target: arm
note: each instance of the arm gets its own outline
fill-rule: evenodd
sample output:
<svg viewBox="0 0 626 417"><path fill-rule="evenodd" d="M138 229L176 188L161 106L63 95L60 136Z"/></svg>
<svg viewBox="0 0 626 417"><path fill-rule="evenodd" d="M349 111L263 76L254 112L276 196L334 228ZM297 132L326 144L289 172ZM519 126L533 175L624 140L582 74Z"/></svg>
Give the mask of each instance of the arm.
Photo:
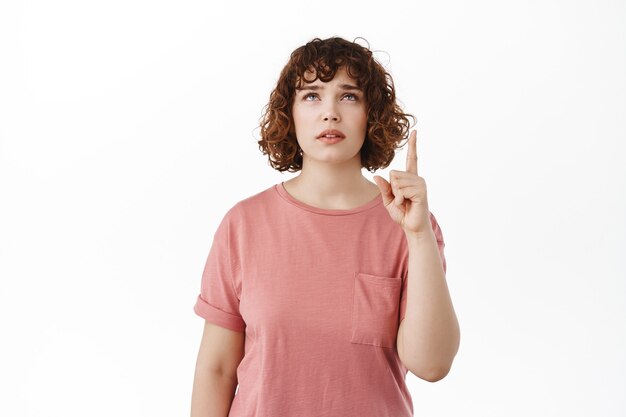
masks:
<svg viewBox="0 0 626 417"><path fill-rule="evenodd" d="M205 321L204 332L199 351L195 370L191 406L191 417L227 417L233 400L238 382L237 377L237 368L244 355L244 349L245 333L224 328Z"/></svg>
<svg viewBox="0 0 626 417"><path fill-rule="evenodd" d="M435 235L431 228L423 233L406 232L409 250L407 294L405 317L400 324L397 339L398 354L402 362L413 374L427 381L434 382L446 376L451 367L453 359L458 350L460 339L459 326L448 289Z"/></svg>
<svg viewBox="0 0 626 417"><path fill-rule="evenodd" d="M459 346L460 333L457 319L452 304L445 277L443 259L440 255L437 239L433 227L436 221L428 208L426 181L418 175L416 144L416 133L414 129L409 136L406 167L406 171L390 170L390 182L379 176L373 176L381 192L385 206L393 220L403 228L407 239L408 249L408 269L405 312L404 317L398 328L397 341L398 356L407 369L417 376L431 382L442 379L448 373Z"/></svg>
<svg viewBox="0 0 626 417"><path fill-rule="evenodd" d="M223 375L209 370L196 367L191 404L191 417L227 417L234 397L237 384L237 379L227 375Z"/></svg>

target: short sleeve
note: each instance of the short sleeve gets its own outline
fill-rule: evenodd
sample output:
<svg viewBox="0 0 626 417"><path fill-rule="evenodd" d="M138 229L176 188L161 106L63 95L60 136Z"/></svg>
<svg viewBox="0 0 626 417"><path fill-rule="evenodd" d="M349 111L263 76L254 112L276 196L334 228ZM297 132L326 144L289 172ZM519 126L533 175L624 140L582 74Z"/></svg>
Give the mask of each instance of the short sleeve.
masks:
<svg viewBox="0 0 626 417"><path fill-rule="evenodd" d="M194 306L194 312L209 322L234 331L244 332L246 325L239 311L239 298L235 289L234 282L235 275L239 270L238 264L231 262L233 248L231 246L232 223L232 211L229 211L224 217L215 232L210 250L202 273L200 291Z"/></svg>
<svg viewBox="0 0 626 417"><path fill-rule="evenodd" d="M434 215L431 212L430 215L431 225L435 235L437 242L438 249L444 272L444 275L447 271L446 261L444 253L444 249L445 245L443 236L442 231ZM402 290L402 297L400 303L400 322L405 316L406 308L407 292L407 288L408 276L403 279Z"/></svg>

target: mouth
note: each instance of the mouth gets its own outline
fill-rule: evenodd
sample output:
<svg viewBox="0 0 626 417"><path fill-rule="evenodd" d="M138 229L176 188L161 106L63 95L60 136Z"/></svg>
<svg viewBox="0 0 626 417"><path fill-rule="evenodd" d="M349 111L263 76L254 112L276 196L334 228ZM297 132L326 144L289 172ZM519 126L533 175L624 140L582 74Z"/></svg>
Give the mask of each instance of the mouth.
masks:
<svg viewBox="0 0 626 417"><path fill-rule="evenodd" d="M323 140L333 140L338 141L345 138L345 136L341 131L334 129L329 129L322 131L317 137L318 139Z"/></svg>
<svg viewBox="0 0 626 417"><path fill-rule="evenodd" d="M323 131L318 135L317 139L325 143L331 144L336 143L344 139L345 135L340 131L335 129L328 129Z"/></svg>

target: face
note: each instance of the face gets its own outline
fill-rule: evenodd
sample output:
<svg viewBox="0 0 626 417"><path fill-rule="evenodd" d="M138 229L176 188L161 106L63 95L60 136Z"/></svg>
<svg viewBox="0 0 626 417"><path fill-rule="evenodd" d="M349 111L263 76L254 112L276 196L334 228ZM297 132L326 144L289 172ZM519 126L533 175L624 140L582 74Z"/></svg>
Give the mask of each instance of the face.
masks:
<svg viewBox="0 0 626 417"><path fill-rule="evenodd" d="M331 162L343 162L355 158L360 161L360 151L365 139L367 124L367 110L363 91L357 87L357 82L346 74L345 67L340 67L332 80L326 83L322 82L318 79L311 83L304 83L301 90L296 90L292 112L294 121L297 140L303 151L303 159L312 158L320 161ZM334 129L339 131L344 135L343 139L335 143L325 142L317 137L326 129ZM314 79L314 73L306 73L305 80Z"/></svg>

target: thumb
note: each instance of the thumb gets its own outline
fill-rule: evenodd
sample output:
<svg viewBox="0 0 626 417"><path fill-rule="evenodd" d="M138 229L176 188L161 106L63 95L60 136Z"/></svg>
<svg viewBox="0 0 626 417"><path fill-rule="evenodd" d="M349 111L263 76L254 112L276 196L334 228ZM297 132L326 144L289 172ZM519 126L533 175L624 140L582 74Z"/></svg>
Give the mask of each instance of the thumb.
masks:
<svg viewBox="0 0 626 417"><path fill-rule="evenodd" d="M392 192L392 188L390 183L381 176L375 175L373 178L381 193L384 205L387 206L390 202L394 200L395 197Z"/></svg>

